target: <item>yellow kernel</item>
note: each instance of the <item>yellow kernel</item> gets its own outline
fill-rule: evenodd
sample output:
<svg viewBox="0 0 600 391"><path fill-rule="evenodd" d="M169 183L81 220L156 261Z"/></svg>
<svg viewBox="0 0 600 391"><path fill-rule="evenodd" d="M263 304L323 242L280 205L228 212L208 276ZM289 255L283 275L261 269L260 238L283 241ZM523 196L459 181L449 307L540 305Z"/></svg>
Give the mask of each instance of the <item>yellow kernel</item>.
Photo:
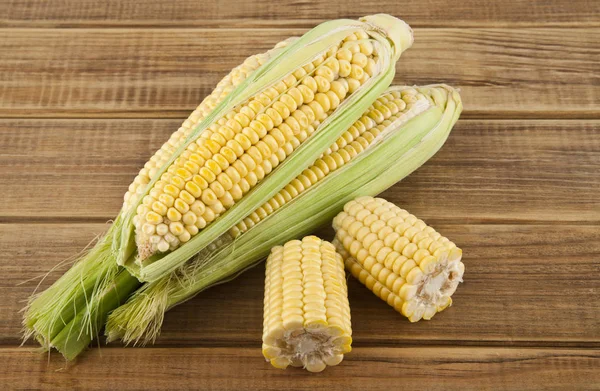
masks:
<svg viewBox="0 0 600 391"><path fill-rule="evenodd" d="M205 205L202 201L198 200L191 205L191 212L192 212L197 216L201 216L205 213L205 209L206 209Z"/></svg>
<svg viewBox="0 0 600 391"><path fill-rule="evenodd" d="M285 104L291 112L296 111L298 106L296 102L290 95L286 94L283 94L279 99L279 101Z"/></svg>
<svg viewBox="0 0 600 391"><path fill-rule="evenodd" d="M274 125L273 120L267 115L262 113L258 115L257 115L256 119L260 122L266 127L267 131L271 131L269 130L273 129Z"/></svg>
<svg viewBox="0 0 600 391"><path fill-rule="evenodd" d="M189 241L191 239L191 235L189 231L188 230L184 230L178 237L178 238L181 243L185 243Z"/></svg>
<svg viewBox="0 0 600 391"><path fill-rule="evenodd" d="M218 202L218 198L212 189L211 190L210 188L205 190L202 194L201 199L204 204L208 205L212 205Z"/></svg>
<svg viewBox="0 0 600 391"><path fill-rule="evenodd" d="M260 139L260 137L258 133L253 129L249 127L242 129L242 133L249 139L251 144L253 144L257 143ZM262 125L264 129L264 125L260 123L258 124ZM266 127L265 129L265 134L266 132Z"/></svg>
<svg viewBox="0 0 600 391"><path fill-rule="evenodd" d="M330 82L327 78L320 76L315 76L314 79L316 83L318 92L325 92L329 91L330 87Z"/></svg>
<svg viewBox="0 0 600 391"><path fill-rule="evenodd" d="M183 215L182 218L182 222L186 225L194 225L196 222L198 216L193 212L195 211L189 211Z"/></svg>
<svg viewBox="0 0 600 391"><path fill-rule="evenodd" d="M302 80L302 84L306 86L312 90L313 92L317 92L318 85L314 78L310 76L307 76Z"/></svg>
<svg viewBox="0 0 600 391"><path fill-rule="evenodd" d="M228 164L232 163L236 160L237 156L234 150L227 146L226 146L221 149L219 154L226 160Z"/></svg>
<svg viewBox="0 0 600 391"><path fill-rule="evenodd" d="M216 176L215 172L207 167L202 167L199 172L199 175L203 178L209 183L213 182L216 178ZM215 162L213 166L219 167ZM207 164L212 161L213 160L208 160Z"/></svg>
<svg viewBox="0 0 600 391"><path fill-rule="evenodd" d="M176 197L178 196L180 191L178 187L171 185L173 184L167 184L163 189L163 190L165 193L174 197Z"/></svg>
<svg viewBox="0 0 600 391"><path fill-rule="evenodd" d="M196 198L200 197L202 191L200 187L195 183L191 181L186 183L185 188L194 198Z"/></svg>
<svg viewBox="0 0 600 391"><path fill-rule="evenodd" d="M265 114L266 114L271 118L273 122L275 127L279 126L282 122L283 118L279 112L272 107L270 107L266 109Z"/></svg>
<svg viewBox="0 0 600 391"><path fill-rule="evenodd" d="M205 179L200 175L195 175L192 177L192 181L202 190L207 188L208 187L208 183L206 179Z"/></svg>
<svg viewBox="0 0 600 391"><path fill-rule="evenodd" d="M267 130L265 126L265 125L260 122L255 120L250 123L250 127L254 132L254 134L258 136L259 139L263 137L267 134ZM244 132L245 128L242 132L247 135L248 131ZM249 137L252 141L252 137L249 136ZM255 143L255 141L252 142Z"/></svg>
<svg viewBox="0 0 600 391"><path fill-rule="evenodd" d="M305 85L299 85L297 89L302 95L303 103L306 104L313 100L314 98L314 92L310 88Z"/></svg>
<svg viewBox="0 0 600 391"><path fill-rule="evenodd" d="M165 215L167 211L167 207L162 203L159 201L155 201L152 205L152 210L158 214L161 215Z"/></svg>
<svg viewBox="0 0 600 391"><path fill-rule="evenodd" d="M172 221L172 222L181 220L182 215L181 214L178 210L172 207L170 209L169 207L167 214L167 218Z"/></svg>
<svg viewBox="0 0 600 391"><path fill-rule="evenodd" d="M319 93L315 95L315 102L319 103L319 104L325 112L329 111L331 107L331 104L327 95L323 93Z"/></svg>
<svg viewBox="0 0 600 391"><path fill-rule="evenodd" d="M323 108L318 102L314 101L308 105L312 110L314 114L314 117L319 120L324 120L322 119L326 118L326 114Z"/></svg>
<svg viewBox="0 0 600 391"><path fill-rule="evenodd" d="M213 154L217 153L221 147L221 145L213 140L207 138L204 144L207 149Z"/></svg>
<svg viewBox="0 0 600 391"><path fill-rule="evenodd" d="M179 198L175 200L174 206L179 212L184 213L188 212L189 208L189 205L181 199Z"/></svg>
<svg viewBox="0 0 600 391"><path fill-rule="evenodd" d="M331 91L335 93L341 101L342 100L344 99L347 93L347 86L343 83L337 80L331 83Z"/></svg>
<svg viewBox="0 0 600 391"><path fill-rule="evenodd" d="M185 228L190 234L192 236L196 235L199 231L198 227L195 226L197 225L186 225Z"/></svg>
<svg viewBox="0 0 600 391"><path fill-rule="evenodd" d="M343 49L338 50L336 54L337 59L340 60L344 60L349 61L351 60L353 55L351 51L346 48L341 48Z"/></svg>
<svg viewBox="0 0 600 391"><path fill-rule="evenodd" d="M351 63L358 66L358 67L363 68L367 65L368 59L366 55L360 52L356 53L354 53L352 58Z"/></svg>
<svg viewBox="0 0 600 391"><path fill-rule="evenodd" d="M156 225L162 223L163 219L162 216L152 211L151 211L147 213L145 217L147 222Z"/></svg>
<svg viewBox="0 0 600 391"><path fill-rule="evenodd" d="M182 224L179 222L172 222L171 224L170 222L169 229L170 231L173 235L178 236L182 234L185 230L183 224Z"/></svg>
<svg viewBox="0 0 600 391"><path fill-rule="evenodd" d="M345 80L347 80L349 87L348 89L349 93L352 93L358 89L361 85L359 81L359 80L353 78L349 78Z"/></svg>
<svg viewBox="0 0 600 391"><path fill-rule="evenodd" d="M364 69L359 66L354 64L352 65L351 66L351 71L349 77L353 79L356 79L357 81L362 79L364 75Z"/></svg>
<svg viewBox="0 0 600 391"><path fill-rule="evenodd" d="M315 78L317 77L321 77L325 78L328 82L331 82L335 80L335 73L331 68L326 66L322 66L317 69L315 73Z"/></svg>
<svg viewBox="0 0 600 391"><path fill-rule="evenodd" d="M234 139L235 139L243 149L243 150L247 150L252 144L250 141L244 134L240 133L238 135L237 133Z"/></svg>
<svg viewBox="0 0 600 391"><path fill-rule="evenodd" d="M303 95L297 87L292 87L294 88L290 88L287 92L287 95L294 99L295 102L298 107L304 103L303 99Z"/></svg>
<svg viewBox="0 0 600 391"><path fill-rule="evenodd" d="M288 107L283 103L279 101L276 101L272 106L272 107L282 119L283 120L285 120L291 113Z"/></svg>
<svg viewBox="0 0 600 391"><path fill-rule="evenodd" d="M176 199L172 196L168 194L161 194L159 197L159 201L163 204L168 207L171 207L173 204L175 200Z"/></svg>

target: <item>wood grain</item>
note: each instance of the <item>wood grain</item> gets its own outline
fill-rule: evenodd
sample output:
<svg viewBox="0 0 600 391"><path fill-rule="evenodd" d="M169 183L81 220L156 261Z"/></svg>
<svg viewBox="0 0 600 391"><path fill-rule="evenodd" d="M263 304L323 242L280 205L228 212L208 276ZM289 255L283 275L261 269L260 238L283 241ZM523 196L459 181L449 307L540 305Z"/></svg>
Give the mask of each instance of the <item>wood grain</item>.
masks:
<svg viewBox="0 0 600 391"><path fill-rule="evenodd" d="M428 26L445 27L468 26L488 27L497 26L546 26L550 25L567 26L599 26L597 15L600 11L598 2L591 0L574 0L567 2L559 0L540 1L514 0L507 2L487 2L484 6L477 0L458 1L442 0L430 0L426 4L419 2L400 2L388 0L357 0L342 2L320 2L285 0L274 3L226 0L217 2L200 2L189 0L179 0L176 7L158 0L149 0L142 3L132 0L122 0L107 2L100 2L89 0L56 0L51 3L41 0L5 1L3 16L0 20L0 26L63 27L97 26L102 27L129 26L196 27L301 27L309 28L328 19L347 18L356 18L373 13L384 12L400 17L416 27Z"/></svg>
<svg viewBox="0 0 600 391"><path fill-rule="evenodd" d="M447 391L515 389L524 390L600 390L600 350L554 349L464 348L425 347L421 348L355 348L339 366L328 368L322 373L314 374L295 368L284 371L273 368L262 359L260 348L108 349L92 352L80 358L76 364L65 370L65 362L55 356L48 362L45 356L29 352L25 349L0 349L0 381L16 388L119 390L155 389L168 390L191 389L214 390L279 390L283 389L304 390L370 390L422 389Z"/></svg>
<svg viewBox="0 0 600 391"><path fill-rule="evenodd" d="M7 389L63 389L344 390L426 389L431 390L600 390L600 174L600 2L592 0L427 1L409 2L367 0L344 2L282 0L277 2L122 0L103 2L88 0L0 0L0 235L0 383ZM300 370L278 371L263 362L260 351L263 285L262 264L229 283L212 288L168 313L156 348L123 348L117 343L88 351L70 366L57 354L41 355L32 340L20 349L21 310L44 274L41 290L57 279L67 267L51 268L72 256L108 227L106 223L120 208L124 191L141 166L226 72L250 55L268 49L280 40L301 33L323 21L336 18L354 18L383 11L401 17L415 28L415 45L400 59L394 84L423 84L443 82L460 88L465 111L442 151L416 172L383 195L422 218L464 248L465 280L454 296L454 306L428 321L411 324L350 277L349 286L355 347L342 364L315 376ZM317 234L330 239L332 230L325 228Z"/></svg>
<svg viewBox="0 0 600 391"><path fill-rule="evenodd" d="M225 73L247 56L267 49L280 40L306 31L301 29L10 29L0 29L0 84L0 117L182 117L191 111ZM600 60L600 28L559 29L545 28L524 29L476 28L468 29L422 28L415 31L415 46L403 56L397 67L396 83L417 84L444 82L460 88L465 104L464 118L600 118L600 86L597 65Z"/></svg>
<svg viewBox="0 0 600 391"><path fill-rule="evenodd" d="M465 281L453 296L454 305L428 322L410 323L352 278L349 287L352 312L354 345L360 347L441 344L600 347L600 303L596 300L600 283L600 266L597 255L600 251L597 226L521 225L436 225L436 229L454 241L463 249L466 268ZM7 315L0 318L0 344L18 344L21 317L18 311L38 284L38 279L19 284L45 273L61 261L76 253L107 226L100 224L0 224L0 282L1 312ZM212 288L167 314L161 338L156 343L161 346L259 346L262 333L263 265L258 265L232 282ZM41 286L46 287L63 272L64 267L51 273ZM330 231L323 231L319 235L330 239Z"/></svg>
<svg viewBox="0 0 600 391"><path fill-rule="evenodd" d="M383 195L428 221L446 223L586 222L600 223L600 121L554 121L460 120L442 150L420 169ZM56 221L104 222L116 215L122 203L122 196L140 167L180 124L179 119L155 120L130 119L112 120L82 120L48 119L41 120L5 119L0 121L0 194L4 201L0 206L0 221Z"/></svg>

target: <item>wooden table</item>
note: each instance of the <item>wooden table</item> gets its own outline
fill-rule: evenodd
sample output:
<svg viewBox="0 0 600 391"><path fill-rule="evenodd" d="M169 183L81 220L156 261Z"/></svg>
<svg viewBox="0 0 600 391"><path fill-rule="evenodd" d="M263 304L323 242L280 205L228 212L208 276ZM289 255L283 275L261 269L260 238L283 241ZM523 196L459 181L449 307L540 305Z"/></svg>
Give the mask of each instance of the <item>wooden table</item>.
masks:
<svg viewBox="0 0 600 391"><path fill-rule="evenodd" d="M600 389L600 3L594 0L518 0L499 2L433 0L425 2L372 1L324 2L191 1L77 0L5 0L0 2L0 311L0 383L7 389L276 389L335 390ZM248 55L265 50L286 36L297 35L325 19L360 16L384 11L406 19L415 29L415 45L401 58L395 83L416 84L444 82L460 88L466 110L443 149L422 168L383 195L427 221L465 249L466 279L455 294L455 305L428 322L410 323L351 279L350 288L355 347L342 364L315 376L300 370L279 371L270 367L260 356L263 268L257 267L232 282L212 289L167 314L162 334L154 347L136 348L111 345L89 351L70 366L57 354L40 355L31 341L20 347L21 307L38 282L34 279L85 246L117 212L130 180L147 159L226 72ZM44 288L65 269L51 272Z"/></svg>

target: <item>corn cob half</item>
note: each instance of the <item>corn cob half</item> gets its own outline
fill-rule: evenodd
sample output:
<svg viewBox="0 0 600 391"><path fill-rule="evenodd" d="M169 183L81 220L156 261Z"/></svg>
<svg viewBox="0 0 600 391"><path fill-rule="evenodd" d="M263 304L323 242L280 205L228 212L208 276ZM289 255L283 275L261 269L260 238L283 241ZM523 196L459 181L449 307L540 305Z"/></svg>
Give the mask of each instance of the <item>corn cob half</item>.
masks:
<svg viewBox="0 0 600 391"><path fill-rule="evenodd" d="M382 198L360 197L345 204L344 209L333 219L333 226L336 232L335 244L338 251L344 257L346 268L375 294L413 322L423 319L428 320L452 304L451 297L462 280L465 267L461 261L462 250L419 219Z"/></svg>
<svg viewBox="0 0 600 391"><path fill-rule="evenodd" d="M351 350L351 333L350 314L343 260L333 245L314 236L309 236L299 240L294 240L273 248L267 260L266 269L264 303L263 355L274 367L284 369L289 366L302 366L312 372L320 372L327 366L337 365L342 361L343 355Z"/></svg>
<svg viewBox="0 0 600 391"><path fill-rule="evenodd" d="M108 319L106 331L109 340L122 339L125 343L143 344L153 341L159 333L165 311L189 299L203 290L222 282L230 280L268 255L271 248L287 241L309 234L321 225L328 224L342 209L345 203L361 195L380 193L418 168L442 146L461 111L462 105L457 91L445 85L434 85L422 87L391 87L319 158L273 197L204 249L189 262L168 276L145 285L132 296L127 303L116 309Z"/></svg>

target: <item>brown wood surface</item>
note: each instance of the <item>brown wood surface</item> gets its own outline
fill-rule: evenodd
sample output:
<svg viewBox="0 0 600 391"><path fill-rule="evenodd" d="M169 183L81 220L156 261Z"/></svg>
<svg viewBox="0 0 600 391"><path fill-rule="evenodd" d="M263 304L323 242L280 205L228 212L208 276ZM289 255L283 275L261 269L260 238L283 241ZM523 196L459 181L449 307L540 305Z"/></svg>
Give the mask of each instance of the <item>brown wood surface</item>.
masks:
<svg viewBox="0 0 600 391"><path fill-rule="evenodd" d="M0 117L138 117L146 118L185 117L214 86L227 71L250 55L264 51L283 39L303 33L307 29L203 29L157 28L55 29L8 28L0 30L0 65L3 87L0 91ZM460 88L465 105L464 118L597 118L600 114L597 98L600 94L600 76L597 71L600 60L600 28L529 28L525 29L491 28L422 28L415 31L415 44L402 58L397 67L396 83L423 84L444 82Z"/></svg>
<svg viewBox="0 0 600 391"><path fill-rule="evenodd" d="M596 300L597 288L600 284L600 264L597 259L600 248L597 238L598 228L592 225L471 224L443 224L434 226L460 245L466 255L467 269L465 281L455 293L453 308L439 314L431 321L411 324L354 280L350 280L350 298L353 321L353 337L355 346L404 346L408 344L547 346L600 347L600 317L600 302ZM265 265L260 264L231 282L215 287L173 310L167 316L158 346L257 346L262 336L262 301ZM8 249L0 257L0 276L0 297L4 297L2 308L9 316L0 320L0 345L18 344L21 317L18 312L29 294L36 289L39 280L34 278L86 246L90 239L107 228L105 224L12 224L0 224L0 248ZM65 270L66 266L52 272L40 287L45 288ZM321 230L322 236L328 240L331 236L330 230Z"/></svg>
<svg viewBox="0 0 600 391"><path fill-rule="evenodd" d="M520 390L539 389L540 379L544 379L545 390L600 390L600 352L583 349L544 349L526 348L402 347L356 348L344 358L343 364L320 373L307 375L299 370L277 370L256 357L261 355L259 347L249 348L178 348L166 349L154 348L104 349L92 352L81 358L77 364L69 366L60 357L52 357L48 360L39 360L36 353L26 349L0 348L0 365L7 370L0 374L0 380L21 389L41 388L48 389L86 389L103 390L107 389L130 390L149 389L172 390L188 389L192 383L194 389L209 390L321 390L379 390L384 391L410 389L445 390L515 389Z"/></svg>
<svg viewBox="0 0 600 391"><path fill-rule="evenodd" d="M366 15L383 12L393 14L410 22L413 27L434 27L551 26L599 26L598 14L600 10L599 2L592 0L536 0L488 1L485 5L477 0L454 1L450 0L430 0L425 4L421 2L399 2L395 0L353 0L335 3L287 0L274 2L225 0L215 1L178 0L175 6L160 0L149 0L142 2L135 0L120 0L116 2L100 2L92 0L63 0L52 2L41 0L8 1L0 18L0 26L67 27L129 27L150 26L173 27L227 27L231 28L250 27L300 27L309 28L328 19L345 18L358 18Z"/></svg>
<svg viewBox="0 0 600 391"><path fill-rule="evenodd" d="M345 2L281 1L277 2L120 0L105 2L86 0L0 0L0 255L0 383L7 389L198 389L238 390L293 389L367 390L600 389L600 67L600 2L588 0L511 1ZM460 88L466 110L443 149L429 162L383 195L422 218L464 248L465 282L457 290L453 307L428 322L409 323L351 278L349 283L355 348L342 364L315 376L300 370L277 371L263 361L260 352L263 270L261 264L231 282L209 290L169 312L155 348L127 348L115 343L88 352L68 366L60 356L39 354L31 341L20 347L21 308L46 272L40 290L55 280L66 268L50 269L77 252L107 228L106 221L117 213L127 186L139 168L229 69L246 57L330 18L353 17L384 11L403 18L415 28L415 44L398 63L395 84L420 84L444 82ZM328 238L332 231L324 229L319 234Z"/></svg>
<svg viewBox="0 0 600 391"><path fill-rule="evenodd" d="M600 160L597 155L600 148L600 120L461 120L444 147L425 165L384 195L432 224L439 222L513 223L518 222L573 222L596 223L600 221ZM0 164L8 169L0 171L5 203L0 205L0 222L17 221L49 222L70 220L104 222L115 217L121 207L123 192L143 164L181 123L181 119L0 119ZM51 194L42 204L39 194Z"/></svg>

